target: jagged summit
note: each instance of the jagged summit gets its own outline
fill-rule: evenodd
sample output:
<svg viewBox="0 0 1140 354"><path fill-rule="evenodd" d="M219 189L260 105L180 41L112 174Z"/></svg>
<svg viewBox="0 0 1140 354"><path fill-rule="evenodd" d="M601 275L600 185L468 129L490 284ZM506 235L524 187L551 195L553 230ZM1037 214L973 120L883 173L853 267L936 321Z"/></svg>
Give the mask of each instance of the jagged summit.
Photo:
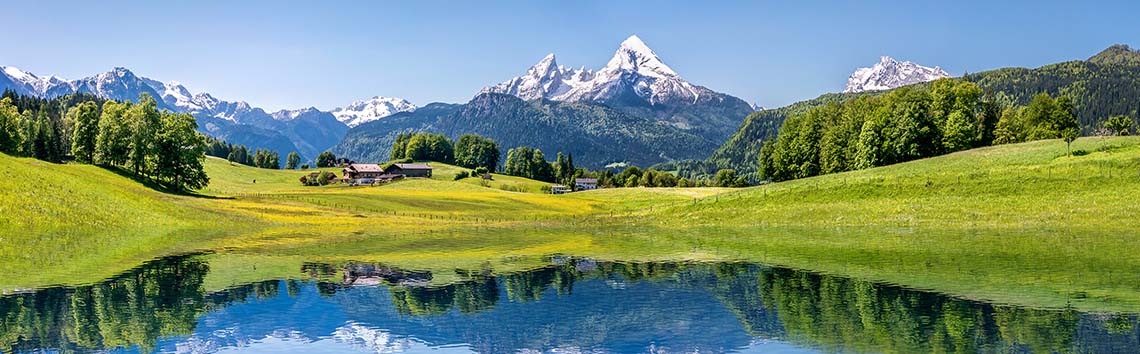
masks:
<svg viewBox="0 0 1140 354"><path fill-rule="evenodd" d="M660 59L656 53L637 36L633 35L622 42L606 65L597 71L564 67L557 63L554 54L548 54L523 75L493 86L484 88L481 93L490 92L508 94L528 100L544 98L559 101L611 102L617 100L627 101L636 98L649 105L666 104L694 104L701 96L714 94L711 90L687 82Z"/></svg>
<svg viewBox="0 0 1140 354"><path fill-rule="evenodd" d="M849 77L847 85L843 92L852 93L869 91L886 90L922 82L932 81L937 79L950 77L950 75L939 67L925 67L908 61L900 62L888 56L881 56L879 62L871 67L859 68Z"/></svg>
<svg viewBox="0 0 1140 354"><path fill-rule="evenodd" d="M629 71L636 72L643 75L669 77L678 76L670 67L660 60L656 53L651 49L636 35L632 35L620 44L618 49L602 71Z"/></svg>

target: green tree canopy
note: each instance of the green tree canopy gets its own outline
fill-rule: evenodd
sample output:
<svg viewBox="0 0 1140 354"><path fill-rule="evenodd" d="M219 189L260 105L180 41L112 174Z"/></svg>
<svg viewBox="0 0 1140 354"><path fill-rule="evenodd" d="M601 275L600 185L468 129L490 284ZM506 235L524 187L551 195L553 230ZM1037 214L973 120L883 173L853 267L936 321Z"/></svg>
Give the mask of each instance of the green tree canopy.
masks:
<svg viewBox="0 0 1140 354"><path fill-rule="evenodd" d="M326 151L318 155L316 162L316 166L319 168L332 167L336 165L336 157L332 152Z"/></svg>
<svg viewBox="0 0 1140 354"><path fill-rule="evenodd" d="M286 169L297 169L300 164L301 160L300 155L296 152L292 152L287 155Z"/></svg>

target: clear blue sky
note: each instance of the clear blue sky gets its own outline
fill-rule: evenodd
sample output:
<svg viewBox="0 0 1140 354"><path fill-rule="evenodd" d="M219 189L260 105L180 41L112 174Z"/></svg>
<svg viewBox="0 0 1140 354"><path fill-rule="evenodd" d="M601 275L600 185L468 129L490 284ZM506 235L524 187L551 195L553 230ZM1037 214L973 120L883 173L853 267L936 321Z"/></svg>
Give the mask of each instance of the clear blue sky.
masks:
<svg viewBox="0 0 1140 354"><path fill-rule="evenodd" d="M483 87L517 76L549 52L555 52L561 65L601 68L624 38L637 33L668 64L689 81L771 108L841 90L848 76L856 67L872 65L883 54L929 66L940 65L953 75L1009 66L1033 67L1065 60L1084 59L1114 43L1140 45L1140 5L1133 1L1102 2L1054 1L789 1L783 2L643 1L356 1L50 1L14 0L3 5L5 36L0 54L0 65L16 66L40 75L54 74L71 80L122 66L151 79L180 81L194 91L207 91L224 100L243 100L270 110L313 106L329 109L375 95L402 97L420 105L435 101L465 102Z"/></svg>

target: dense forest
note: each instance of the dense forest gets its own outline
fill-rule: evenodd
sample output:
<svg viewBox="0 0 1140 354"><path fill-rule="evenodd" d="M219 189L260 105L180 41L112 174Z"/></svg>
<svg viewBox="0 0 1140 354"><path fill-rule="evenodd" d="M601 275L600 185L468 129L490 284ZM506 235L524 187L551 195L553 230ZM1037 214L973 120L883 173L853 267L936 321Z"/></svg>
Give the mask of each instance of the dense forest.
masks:
<svg viewBox="0 0 1140 354"><path fill-rule="evenodd" d="M764 144L759 158L760 172L772 182L893 164L997 143L1007 143L1031 140L1065 138L1068 142L1076 138L1079 126L1070 100L1066 95L1055 99L1046 94L1038 95L1028 106L1020 108L1004 108L990 96L985 96L978 85L964 80L942 79L923 87L904 87L879 96L871 96L820 106L786 120L777 136Z"/></svg>
<svg viewBox="0 0 1140 354"><path fill-rule="evenodd" d="M196 120L190 115L158 110L156 101L149 95L141 95L137 103L107 101L88 95L69 95L49 100L20 96L7 90L0 99L0 152L55 162L71 159L78 163L93 164L121 169L138 177L151 180L176 191L201 188L209 182L203 168L205 139L197 130Z"/></svg>
<svg viewBox="0 0 1140 354"><path fill-rule="evenodd" d="M1086 60L1072 61L1043 66L1035 69L1019 68L1007 68L964 75L964 79L977 85L986 97L1003 111L1007 108L1027 106L1042 93L1055 97L1068 96L1083 135L1090 135L1122 132L1106 125L1110 118L1127 119L1135 123L1140 107L1140 52L1123 45L1115 45ZM720 169L733 168L755 184L767 178L758 174L761 149L778 131L788 117L805 114L813 108L870 96L880 96L888 92L869 92L854 94L826 94L815 99L800 102L784 107L756 112L746 118L740 129L707 159L672 162L654 166L659 169L673 171L684 177L708 175ZM916 90L928 90L932 84L926 83L911 86Z"/></svg>

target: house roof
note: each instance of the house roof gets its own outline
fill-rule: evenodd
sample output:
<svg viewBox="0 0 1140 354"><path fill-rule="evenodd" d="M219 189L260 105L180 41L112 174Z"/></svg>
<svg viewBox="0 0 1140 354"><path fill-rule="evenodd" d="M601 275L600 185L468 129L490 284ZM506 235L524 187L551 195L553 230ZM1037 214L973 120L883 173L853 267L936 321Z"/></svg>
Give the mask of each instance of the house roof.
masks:
<svg viewBox="0 0 1140 354"><path fill-rule="evenodd" d="M397 163L393 165L402 170L430 170L433 168L429 165L424 163Z"/></svg>
<svg viewBox="0 0 1140 354"><path fill-rule="evenodd" d="M369 172L382 173L383 171L379 165L375 164L350 164L347 168L359 172Z"/></svg>
<svg viewBox="0 0 1140 354"><path fill-rule="evenodd" d="M575 178L575 183L587 183L587 184L591 183L596 184L598 179L594 178Z"/></svg>

